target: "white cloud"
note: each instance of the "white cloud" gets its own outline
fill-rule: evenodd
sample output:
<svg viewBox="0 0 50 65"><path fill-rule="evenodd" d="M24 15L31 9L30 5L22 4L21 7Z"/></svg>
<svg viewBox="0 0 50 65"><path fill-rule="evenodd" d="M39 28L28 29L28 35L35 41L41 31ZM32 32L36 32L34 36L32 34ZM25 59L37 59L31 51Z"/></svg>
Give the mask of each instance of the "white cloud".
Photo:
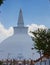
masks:
<svg viewBox="0 0 50 65"><path fill-rule="evenodd" d="M2 41L10 36L12 36L14 32L13 27L11 27L8 29L5 28L4 25L0 23L0 42L2 42ZM48 28L44 25L31 24L32 25L27 25L28 29L28 33L30 36L34 36L30 33L30 31L34 31L38 29L38 28L42 29L40 28L44 29Z"/></svg>
<svg viewBox="0 0 50 65"><path fill-rule="evenodd" d="M29 32L32 31L33 32L34 31L38 29L38 28L41 29L46 29L48 28L44 25L43 25L31 24L32 25L28 25L28 33L30 36L34 36Z"/></svg>
<svg viewBox="0 0 50 65"><path fill-rule="evenodd" d="M0 42L1 42L5 39L12 35L13 35L14 31L13 32L13 27L11 27L8 29L6 29L0 22Z"/></svg>

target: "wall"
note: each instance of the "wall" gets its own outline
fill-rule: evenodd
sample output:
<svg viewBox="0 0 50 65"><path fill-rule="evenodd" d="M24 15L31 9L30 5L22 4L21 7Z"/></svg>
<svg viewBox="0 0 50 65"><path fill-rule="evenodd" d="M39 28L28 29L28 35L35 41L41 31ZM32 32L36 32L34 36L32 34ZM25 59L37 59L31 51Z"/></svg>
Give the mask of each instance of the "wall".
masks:
<svg viewBox="0 0 50 65"><path fill-rule="evenodd" d="M50 59L48 59L43 61L42 60L41 65L50 65ZM40 62L38 62L34 65L40 65Z"/></svg>

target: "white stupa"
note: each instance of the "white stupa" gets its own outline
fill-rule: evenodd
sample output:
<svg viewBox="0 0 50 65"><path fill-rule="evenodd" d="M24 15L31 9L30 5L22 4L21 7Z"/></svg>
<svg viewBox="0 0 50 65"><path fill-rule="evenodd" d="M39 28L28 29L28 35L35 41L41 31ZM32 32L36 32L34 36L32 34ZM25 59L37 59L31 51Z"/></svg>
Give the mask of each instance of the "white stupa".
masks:
<svg viewBox="0 0 50 65"><path fill-rule="evenodd" d="M9 59L7 58L11 59L15 58L13 59L35 59L39 57L35 54L33 56L33 52L35 52L35 50L33 51L31 50L33 42L31 38L28 34L28 27L25 27L24 24L22 13L22 12L21 8L19 14L18 22L16 27L12 27L14 28L14 32L13 36L10 37L4 40L0 45L0 59Z"/></svg>

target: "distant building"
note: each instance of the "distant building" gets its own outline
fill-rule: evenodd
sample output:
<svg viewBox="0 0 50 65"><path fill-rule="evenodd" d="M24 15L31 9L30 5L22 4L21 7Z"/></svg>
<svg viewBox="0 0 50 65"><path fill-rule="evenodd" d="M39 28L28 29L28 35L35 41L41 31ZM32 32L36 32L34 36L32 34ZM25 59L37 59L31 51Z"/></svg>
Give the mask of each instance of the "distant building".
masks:
<svg viewBox="0 0 50 65"><path fill-rule="evenodd" d="M33 53L37 52L35 50L33 51L31 50L33 43L32 39L31 38L28 34L28 27L26 27L24 26L24 22L22 12L22 10L20 8L19 16L18 20L17 25L16 27L12 27L14 28L14 32L13 36L10 37L3 41L0 45L0 59L16 59L20 60L25 59L35 59L39 57L39 56L35 54L33 56Z"/></svg>

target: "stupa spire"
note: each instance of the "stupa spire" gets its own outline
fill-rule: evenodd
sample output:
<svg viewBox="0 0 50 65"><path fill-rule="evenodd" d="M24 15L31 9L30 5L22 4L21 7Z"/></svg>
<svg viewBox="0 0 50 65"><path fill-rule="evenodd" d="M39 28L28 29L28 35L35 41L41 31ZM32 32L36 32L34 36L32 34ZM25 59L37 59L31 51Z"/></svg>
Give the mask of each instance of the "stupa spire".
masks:
<svg viewBox="0 0 50 65"><path fill-rule="evenodd" d="M18 19L17 26L19 27L23 27L24 25L23 17L22 10L21 8L20 10Z"/></svg>

